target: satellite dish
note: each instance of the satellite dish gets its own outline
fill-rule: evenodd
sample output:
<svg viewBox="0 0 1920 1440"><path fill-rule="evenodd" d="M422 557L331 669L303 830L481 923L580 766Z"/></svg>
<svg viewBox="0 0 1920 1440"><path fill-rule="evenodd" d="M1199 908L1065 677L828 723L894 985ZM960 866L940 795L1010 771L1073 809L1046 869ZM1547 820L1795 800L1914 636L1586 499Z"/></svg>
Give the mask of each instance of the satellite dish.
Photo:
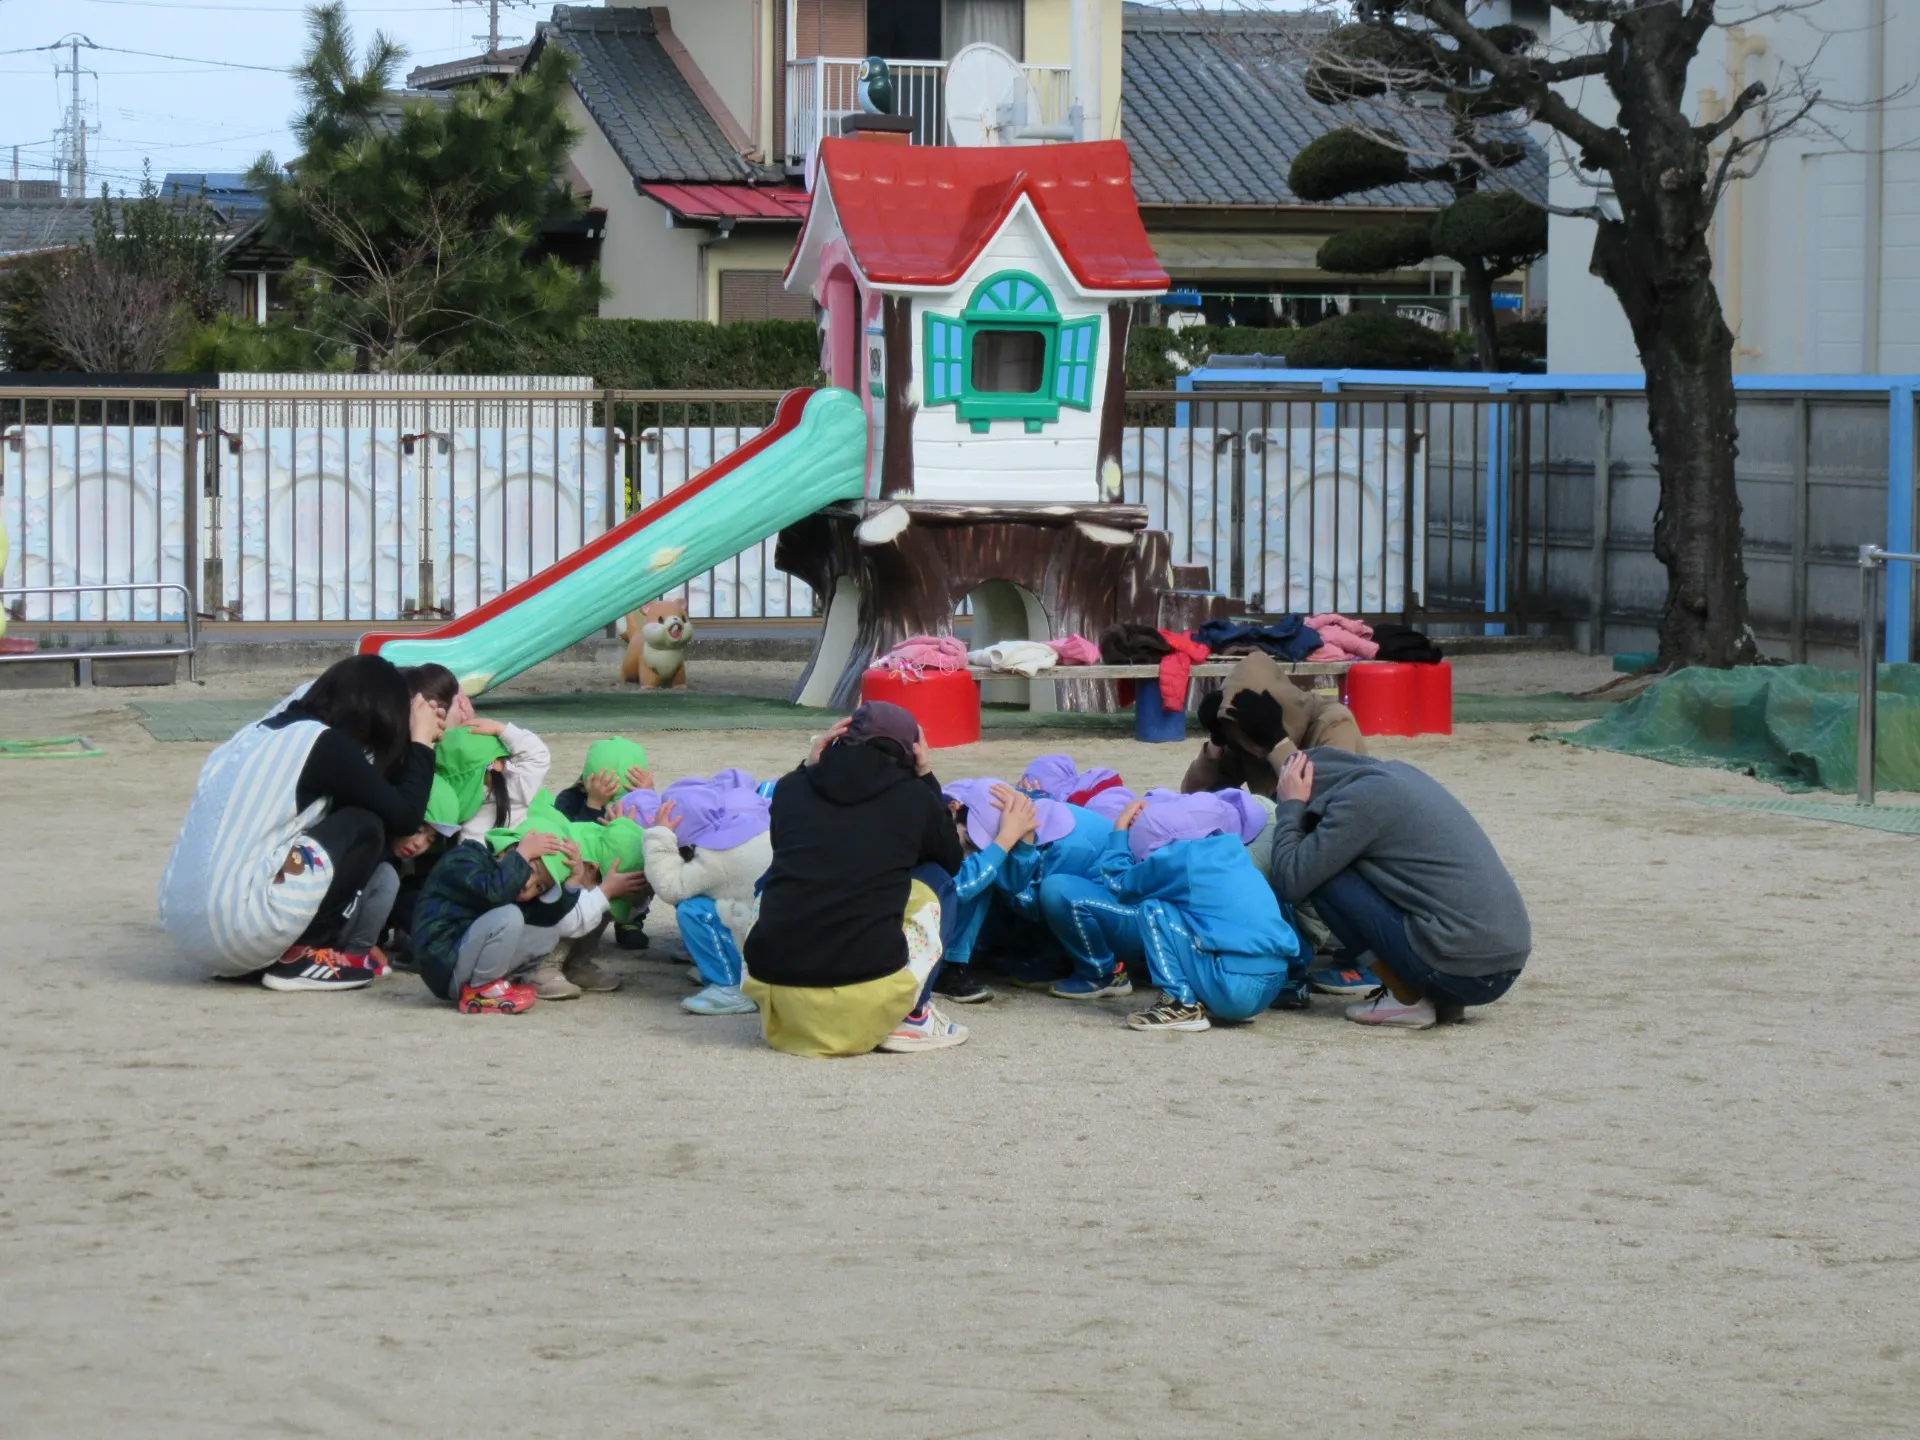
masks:
<svg viewBox="0 0 1920 1440"><path fill-rule="evenodd" d="M947 127L954 144L961 146L985 146L1014 143L1012 133L1037 117L1037 96L1021 65L1003 49L983 41L963 47L948 64L944 90Z"/></svg>

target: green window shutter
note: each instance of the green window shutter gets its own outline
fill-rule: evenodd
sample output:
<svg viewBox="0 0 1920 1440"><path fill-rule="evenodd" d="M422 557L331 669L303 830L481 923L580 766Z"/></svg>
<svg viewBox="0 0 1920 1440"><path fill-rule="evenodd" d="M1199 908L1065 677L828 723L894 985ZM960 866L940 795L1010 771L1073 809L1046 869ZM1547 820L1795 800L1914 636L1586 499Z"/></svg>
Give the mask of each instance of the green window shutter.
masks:
<svg viewBox="0 0 1920 1440"><path fill-rule="evenodd" d="M929 406L956 404L962 396L965 372L965 328L960 320L928 312L924 317L923 368L925 403Z"/></svg>
<svg viewBox="0 0 1920 1440"><path fill-rule="evenodd" d="M1058 404L1086 410L1091 409L1094 362L1099 339L1100 317L1093 317L1062 323L1060 327L1054 377L1053 396Z"/></svg>

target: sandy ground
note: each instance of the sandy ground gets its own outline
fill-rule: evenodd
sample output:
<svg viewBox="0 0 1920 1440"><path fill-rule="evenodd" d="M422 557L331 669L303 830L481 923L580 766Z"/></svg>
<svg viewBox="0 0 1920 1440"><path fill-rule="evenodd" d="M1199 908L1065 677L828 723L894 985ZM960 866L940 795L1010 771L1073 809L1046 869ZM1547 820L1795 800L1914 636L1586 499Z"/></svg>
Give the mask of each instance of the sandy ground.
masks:
<svg viewBox="0 0 1920 1440"><path fill-rule="evenodd" d="M1920 1380L1913 1017L1920 986L1901 936L1920 928L1909 839L1689 805L1690 795L1760 792L1750 781L1531 742L1521 726L1381 746L1433 770L1482 816L1531 901L1538 949L1518 989L1464 1027L1418 1034L1362 1032L1329 1004L1195 1037L1126 1032L1123 1001L1083 1008L1022 993L965 1012L973 1043L935 1056L804 1062L762 1048L753 1019L687 1017L684 968L615 954L628 987L512 1020L460 1018L403 975L351 996L286 996L204 980L157 931L152 893L206 746L151 743L120 708L129 693L0 695L0 736L87 732L111 750L105 761L8 763L0 773L0 981L0 1435L10 1437L437 1436L1846 1436L1911 1434ZM787 767L795 734L648 737L661 773ZM1141 784L1176 781L1186 751L1105 740L1076 747ZM1004 740L941 755L942 774L1016 773L1034 744ZM578 764L588 736L554 736L556 774ZM225 678L233 693L269 693L283 676Z"/></svg>

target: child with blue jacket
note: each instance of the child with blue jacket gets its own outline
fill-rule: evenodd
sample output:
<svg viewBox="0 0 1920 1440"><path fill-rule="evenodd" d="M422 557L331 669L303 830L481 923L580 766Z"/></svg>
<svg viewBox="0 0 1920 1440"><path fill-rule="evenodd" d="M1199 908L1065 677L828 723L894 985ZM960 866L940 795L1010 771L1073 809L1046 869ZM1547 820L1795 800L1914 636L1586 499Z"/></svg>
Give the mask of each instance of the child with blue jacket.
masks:
<svg viewBox="0 0 1920 1440"><path fill-rule="evenodd" d="M1037 821L1035 800L998 780L988 778L963 780L944 787L943 792L955 821L965 858L954 880L956 914L952 933L934 982L934 992L961 1004L982 1003L993 998L994 991L971 969L972 955L992 909L1002 873L1011 860L1034 837Z"/></svg>

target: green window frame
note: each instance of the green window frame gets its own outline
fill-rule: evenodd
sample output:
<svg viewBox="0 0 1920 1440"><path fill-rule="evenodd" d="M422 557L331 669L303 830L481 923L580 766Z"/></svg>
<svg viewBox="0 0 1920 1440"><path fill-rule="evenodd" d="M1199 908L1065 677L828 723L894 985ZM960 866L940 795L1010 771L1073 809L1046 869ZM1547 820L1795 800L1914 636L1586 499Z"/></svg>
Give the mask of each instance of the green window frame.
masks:
<svg viewBox="0 0 1920 1440"><path fill-rule="evenodd" d="M1100 316L1064 322L1046 284L1029 272L1005 269L980 281L959 317L926 312L923 323L923 402L929 407L952 404L975 433L987 433L995 420L1019 420L1031 434L1058 420L1061 406L1091 410L1092 373L1100 335ZM991 392L975 389L972 378L974 339L983 332L996 331L1039 331L1044 344L1040 386L1032 392Z"/></svg>

